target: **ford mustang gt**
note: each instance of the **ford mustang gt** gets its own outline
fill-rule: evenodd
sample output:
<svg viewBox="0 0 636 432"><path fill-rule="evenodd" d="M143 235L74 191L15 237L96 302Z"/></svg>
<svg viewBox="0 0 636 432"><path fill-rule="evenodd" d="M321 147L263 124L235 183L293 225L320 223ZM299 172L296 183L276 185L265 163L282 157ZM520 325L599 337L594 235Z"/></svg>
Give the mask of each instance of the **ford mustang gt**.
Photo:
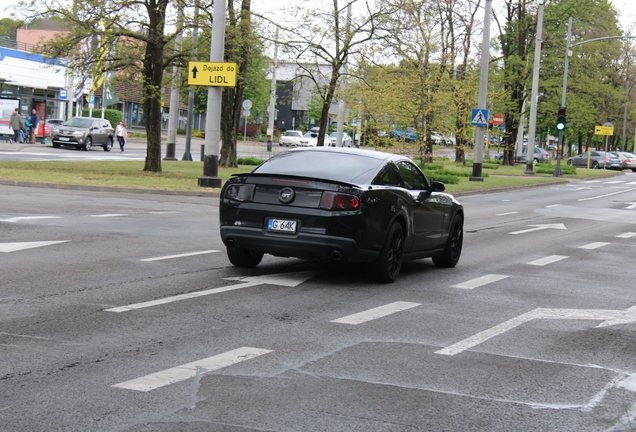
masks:
<svg viewBox="0 0 636 432"><path fill-rule="evenodd" d="M437 267L455 267L462 251L464 210L452 195L446 194L442 183L429 180L412 160L406 157L372 150L328 147L294 149L277 154L248 173L234 175L223 186L220 197L220 233L231 264L240 267L256 267L265 253L280 257L321 258L368 263L380 281L392 282L398 277L403 261L431 257Z"/></svg>

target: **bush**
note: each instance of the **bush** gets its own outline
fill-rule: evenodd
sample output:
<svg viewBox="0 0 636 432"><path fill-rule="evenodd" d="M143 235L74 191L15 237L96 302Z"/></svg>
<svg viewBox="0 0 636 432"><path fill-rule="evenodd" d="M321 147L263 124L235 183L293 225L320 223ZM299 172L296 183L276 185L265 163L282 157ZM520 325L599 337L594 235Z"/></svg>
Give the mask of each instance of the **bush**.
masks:
<svg viewBox="0 0 636 432"><path fill-rule="evenodd" d="M252 157L248 157L246 158L238 158L237 163L239 165L259 165L265 161L265 160L260 159Z"/></svg>
<svg viewBox="0 0 636 432"><path fill-rule="evenodd" d="M456 176L448 174L439 174L438 172L434 172L430 175L427 174L428 179L432 181L437 181L441 182L445 184L458 184L460 179Z"/></svg>
<svg viewBox="0 0 636 432"><path fill-rule="evenodd" d="M501 164L495 163L489 162L491 163L484 163L482 166L482 168L487 169L492 169L494 170L499 169L499 168Z"/></svg>
<svg viewBox="0 0 636 432"><path fill-rule="evenodd" d="M104 118L110 122L111 126L115 127L123 118L123 114L121 111L112 109L104 109ZM94 118L101 118L101 109L93 109L91 117ZM89 116L89 109L85 107L82 111L82 116L87 117Z"/></svg>

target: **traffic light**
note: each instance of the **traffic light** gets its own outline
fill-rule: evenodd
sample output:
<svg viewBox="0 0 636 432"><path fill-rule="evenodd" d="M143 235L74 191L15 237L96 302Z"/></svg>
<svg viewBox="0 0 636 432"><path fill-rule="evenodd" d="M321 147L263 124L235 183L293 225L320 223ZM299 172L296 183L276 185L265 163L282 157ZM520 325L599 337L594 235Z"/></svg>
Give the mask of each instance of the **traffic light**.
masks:
<svg viewBox="0 0 636 432"><path fill-rule="evenodd" d="M566 127L566 108L564 107L560 107L558 111L558 115L557 120L556 127L558 131L563 131Z"/></svg>

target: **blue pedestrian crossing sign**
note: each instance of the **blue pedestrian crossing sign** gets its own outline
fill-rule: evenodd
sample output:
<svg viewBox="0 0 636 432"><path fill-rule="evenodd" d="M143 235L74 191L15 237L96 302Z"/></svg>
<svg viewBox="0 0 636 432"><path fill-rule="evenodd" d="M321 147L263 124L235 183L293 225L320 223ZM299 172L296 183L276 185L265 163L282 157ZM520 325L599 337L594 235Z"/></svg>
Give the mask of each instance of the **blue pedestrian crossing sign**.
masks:
<svg viewBox="0 0 636 432"><path fill-rule="evenodd" d="M471 124L474 126L479 126L486 127L488 126L488 122L489 112L487 109L472 109L472 113L471 117L472 119Z"/></svg>

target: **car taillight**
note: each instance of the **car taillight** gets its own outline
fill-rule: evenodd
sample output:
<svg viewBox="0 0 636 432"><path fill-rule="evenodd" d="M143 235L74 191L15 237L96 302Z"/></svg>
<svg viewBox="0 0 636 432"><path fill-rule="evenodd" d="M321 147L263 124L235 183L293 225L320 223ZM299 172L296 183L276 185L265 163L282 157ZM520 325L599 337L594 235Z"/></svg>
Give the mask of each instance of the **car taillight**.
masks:
<svg viewBox="0 0 636 432"><path fill-rule="evenodd" d="M226 190L225 195L227 198L243 202L248 202L253 201L255 186L254 184L234 184L229 186Z"/></svg>
<svg viewBox="0 0 636 432"><path fill-rule="evenodd" d="M342 210L347 211L352 210L356 210L360 208L360 200L357 196L335 192L325 191L322 195L319 207L326 210Z"/></svg>

